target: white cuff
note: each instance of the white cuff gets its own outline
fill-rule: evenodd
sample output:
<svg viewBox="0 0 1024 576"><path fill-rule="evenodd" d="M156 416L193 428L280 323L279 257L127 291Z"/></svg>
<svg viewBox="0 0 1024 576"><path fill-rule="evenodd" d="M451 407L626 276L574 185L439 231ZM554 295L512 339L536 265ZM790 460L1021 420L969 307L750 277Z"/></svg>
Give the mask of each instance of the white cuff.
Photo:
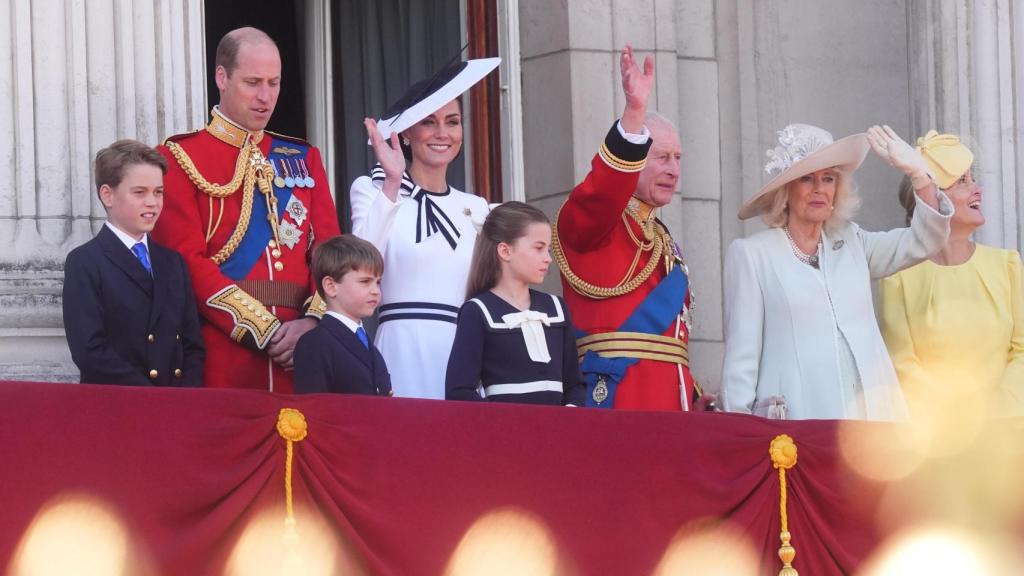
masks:
<svg viewBox="0 0 1024 576"><path fill-rule="evenodd" d="M646 144L650 136L650 131L644 124L642 134L635 134L626 132L620 121L616 122L616 126L621 136L630 143L639 145Z"/></svg>

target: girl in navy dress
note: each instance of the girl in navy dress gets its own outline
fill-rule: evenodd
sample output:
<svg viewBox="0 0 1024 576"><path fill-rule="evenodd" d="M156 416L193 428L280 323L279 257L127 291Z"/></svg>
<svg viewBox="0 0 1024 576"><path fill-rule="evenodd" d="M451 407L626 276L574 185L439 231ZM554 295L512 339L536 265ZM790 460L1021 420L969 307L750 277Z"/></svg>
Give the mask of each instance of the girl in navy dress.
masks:
<svg viewBox="0 0 1024 576"><path fill-rule="evenodd" d="M467 290L467 300L460 310L455 338L447 369L446 399L580 406L584 404L584 388L579 377L576 345L568 310L562 298L529 288L543 281L550 265L551 225L543 212L522 202L507 202L490 212L476 241Z"/></svg>

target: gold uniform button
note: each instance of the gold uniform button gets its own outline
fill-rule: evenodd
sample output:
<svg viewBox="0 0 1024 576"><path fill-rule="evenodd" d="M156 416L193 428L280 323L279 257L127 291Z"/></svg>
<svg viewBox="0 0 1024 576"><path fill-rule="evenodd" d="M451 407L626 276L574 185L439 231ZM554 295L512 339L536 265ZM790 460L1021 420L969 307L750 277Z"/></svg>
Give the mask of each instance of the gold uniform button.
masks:
<svg viewBox="0 0 1024 576"><path fill-rule="evenodd" d="M275 258L280 258L281 256L281 251L278 249L273 249L271 253L271 255Z"/></svg>
<svg viewBox="0 0 1024 576"><path fill-rule="evenodd" d="M174 370L174 376L178 378L180 378L182 375L182 371L180 368Z"/></svg>
<svg viewBox="0 0 1024 576"><path fill-rule="evenodd" d="M282 262L278 261L274 263L274 269L279 272L283 270L284 269L284 265Z"/></svg>
<svg viewBox="0 0 1024 576"><path fill-rule="evenodd" d="M180 334L176 334L176 340L180 341L181 339L181 338Z"/></svg>
<svg viewBox="0 0 1024 576"><path fill-rule="evenodd" d="M149 334L147 337L148 342L152 343L155 341L155 337L153 334Z"/></svg>
<svg viewBox="0 0 1024 576"><path fill-rule="evenodd" d="M277 247L277 243L275 240L271 239L269 242L269 247L271 248L275 248Z"/></svg>
<svg viewBox="0 0 1024 576"><path fill-rule="evenodd" d="M155 380L156 379L157 379L159 374L157 370L153 369L149 372L149 374L150 378Z"/></svg>
<svg viewBox="0 0 1024 576"><path fill-rule="evenodd" d="M395 396L394 395L394 391L393 390L389 390L388 392L388 396L391 397Z"/></svg>

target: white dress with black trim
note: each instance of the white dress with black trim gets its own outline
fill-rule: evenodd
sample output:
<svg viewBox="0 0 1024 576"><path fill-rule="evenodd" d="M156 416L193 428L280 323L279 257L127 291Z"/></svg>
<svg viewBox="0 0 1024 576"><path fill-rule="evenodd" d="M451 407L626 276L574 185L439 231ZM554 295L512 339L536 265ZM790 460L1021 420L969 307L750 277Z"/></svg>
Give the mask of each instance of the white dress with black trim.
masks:
<svg viewBox="0 0 1024 576"><path fill-rule="evenodd" d="M483 198L450 188L446 193L436 193L420 188L405 174L397 201L392 203L382 191L383 172L376 166L370 175L354 180L350 191L353 233L373 243L383 255L382 301L375 343L386 361L396 396L441 399L445 397L445 372L454 337L459 309L463 303L472 254L478 230L486 217L489 207Z"/></svg>
<svg viewBox="0 0 1024 576"><path fill-rule="evenodd" d="M568 311L560 297L532 290L530 310L521 311L488 290L465 302L459 315L457 332L447 370L447 398L457 400L481 400L480 388L488 401L583 406L585 390L579 377L575 339Z"/></svg>

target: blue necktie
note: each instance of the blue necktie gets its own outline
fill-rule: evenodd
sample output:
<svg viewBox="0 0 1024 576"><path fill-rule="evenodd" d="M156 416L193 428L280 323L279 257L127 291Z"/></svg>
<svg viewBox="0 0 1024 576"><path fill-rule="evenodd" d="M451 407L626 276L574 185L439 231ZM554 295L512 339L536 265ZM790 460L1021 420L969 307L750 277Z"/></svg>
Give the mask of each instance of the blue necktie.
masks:
<svg viewBox="0 0 1024 576"><path fill-rule="evenodd" d="M362 326L358 326L355 333L358 338L364 346L368 349L369 345L368 338L366 333Z"/></svg>
<svg viewBox="0 0 1024 576"><path fill-rule="evenodd" d="M142 242L138 242L132 246L132 251L137 258L149 274L152 276L152 269L146 245Z"/></svg>

